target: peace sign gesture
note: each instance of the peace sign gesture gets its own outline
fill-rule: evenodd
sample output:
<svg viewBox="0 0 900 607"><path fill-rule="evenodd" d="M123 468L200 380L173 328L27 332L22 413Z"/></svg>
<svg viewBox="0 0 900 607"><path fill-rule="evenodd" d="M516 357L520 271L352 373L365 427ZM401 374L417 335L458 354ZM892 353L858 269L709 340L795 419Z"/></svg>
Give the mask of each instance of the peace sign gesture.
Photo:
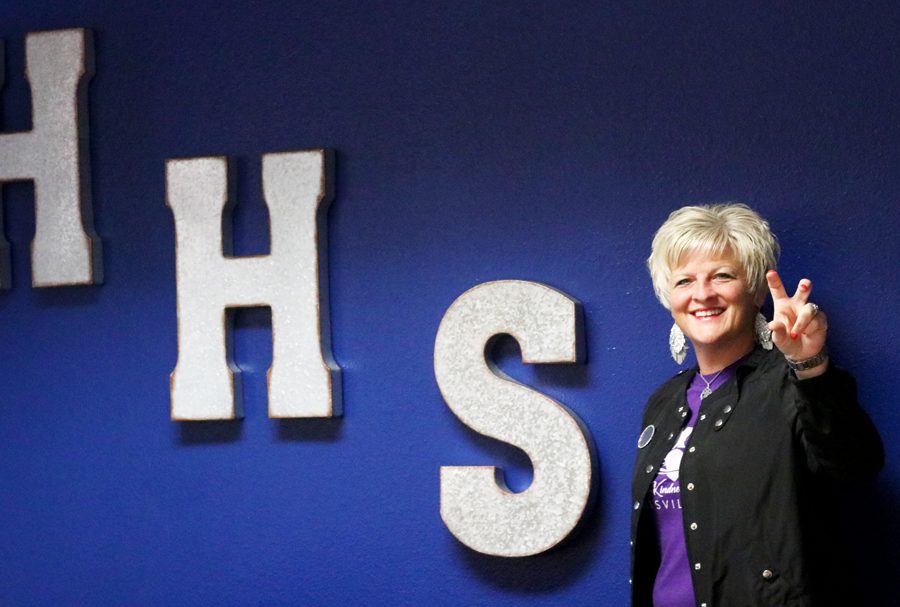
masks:
<svg viewBox="0 0 900 607"><path fill-rule="evenodd" d="M773 299L774 319L767 324L772 333L773 342L786 357L795 361L801 361L814 357L824 349L827 333L827 318L816 305L807 301L812 287L811 280L804 278L799 282L797 290L793 296L788 295L776 270L771 270L765 275Z"/></svg>

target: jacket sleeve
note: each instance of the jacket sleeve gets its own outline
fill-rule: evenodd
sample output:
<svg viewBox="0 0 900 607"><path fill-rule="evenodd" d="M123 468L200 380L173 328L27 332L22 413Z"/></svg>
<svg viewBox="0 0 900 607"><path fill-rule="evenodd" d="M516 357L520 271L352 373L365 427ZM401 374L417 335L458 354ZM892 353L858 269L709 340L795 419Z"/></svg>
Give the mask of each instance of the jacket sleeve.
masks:
<svg viewBox="0 0 900 607"><path fill-rule="evenodd" d="M831 364L823 375L804 380L797 379L792 372L788 371L789 379L796 387L796 403L800 436L806 450L807 462L811 471L846 480L866 480L874 477L884 464L884 452L881 439L870 418L858 404L856 382L849 373Z"/></svg>

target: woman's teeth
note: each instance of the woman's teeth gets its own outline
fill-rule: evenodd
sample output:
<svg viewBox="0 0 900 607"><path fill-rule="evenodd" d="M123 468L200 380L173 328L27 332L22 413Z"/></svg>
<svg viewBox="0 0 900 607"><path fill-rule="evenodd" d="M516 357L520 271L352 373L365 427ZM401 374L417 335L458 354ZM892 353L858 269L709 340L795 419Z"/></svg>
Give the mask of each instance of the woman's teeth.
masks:
<svg viewBox="0 0 900 607"><path fill-rule="evenodd" d="M705 317L709 317L719 315L722 311L720 308L715 310L702 310L694 312L694 316L702 318Z"/></svg>

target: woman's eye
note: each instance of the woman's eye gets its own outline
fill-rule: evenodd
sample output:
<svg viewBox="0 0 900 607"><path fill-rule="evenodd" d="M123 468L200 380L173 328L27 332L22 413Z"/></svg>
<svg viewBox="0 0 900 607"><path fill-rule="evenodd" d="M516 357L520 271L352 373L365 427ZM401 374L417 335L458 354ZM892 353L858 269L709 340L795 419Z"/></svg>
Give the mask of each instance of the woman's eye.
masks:
<svg viewBox="0 0 900 607"><path fill-rule="evenodd" d="M685 278L683 278L676 281L675 283L675 287L682 286L689 284L689 279Z"/></svg>
<svg viewBox="0 0 900 607"><path fill-rule="evenodd" d="M723 272L719 272L721 273L716 274L715 278L721 280L730 280L735 278L734 274Z"/></svg>

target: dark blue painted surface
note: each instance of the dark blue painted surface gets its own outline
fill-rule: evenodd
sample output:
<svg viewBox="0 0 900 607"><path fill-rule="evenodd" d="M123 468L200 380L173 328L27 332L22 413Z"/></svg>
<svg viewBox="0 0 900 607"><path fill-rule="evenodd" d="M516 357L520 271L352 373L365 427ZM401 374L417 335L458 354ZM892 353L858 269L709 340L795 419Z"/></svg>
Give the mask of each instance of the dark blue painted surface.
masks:
<svg viewBox="0 0 900 607"><path fill-rule="evenodd" d="M0 6L0 35L6 42L6 84L2 98L2 130L28 129L30 109L22 70L25 32L81 25L96 32L97 71L89 92L95 224L104 242L106 283L98 288L31 290L27 249L34 230L30 186L3 186L6 233L13 246L14 288L0 295L0 603L11 605L325 605L364 604L507 605L626 605L630 467L644 398L676 369L666 354L667 315L655 302L643 265L652 233L670 210L684 203L743 199L768 217L783 243L782 272L791 281L811 275L816 300L830 314L832 350L859 378L862 400L884 435L889 460L876 486L856 488L847 522L868 594L860 604L887 604L897 591L900 419L898 412L899 173L898 10L893 3L745 4L700 3L678 10L646 3L418 3L194 2L182 9L130 3L33 1ZM173 223L164 203L164 160L173 157L228 154L237 157L236 253L266 251L267 217L260 196L259 154L308 147L332 147L337 155L336 196L330 219L330 271L334 354L344 370L344 419L280 423L266 418L265 369L271 359L267 312L245 311L237 318L236 357L244 371L245 421L181 425L169 422L168 377L176 358ZM532 279L549 283L584 302L588 364L581 366L525 369L512 342L502 342L496 354L505 370L566 403L585 420L598 447L598 503L580 534L558 550L529 560L501 560L474 554L453 540L438 516L438 467L451 464L496 464L506 467L513 487L526 487L531 472L520 451L471 434L442 404L432 373L432 341L444 309L469 286L496 278Z"/></svg>

